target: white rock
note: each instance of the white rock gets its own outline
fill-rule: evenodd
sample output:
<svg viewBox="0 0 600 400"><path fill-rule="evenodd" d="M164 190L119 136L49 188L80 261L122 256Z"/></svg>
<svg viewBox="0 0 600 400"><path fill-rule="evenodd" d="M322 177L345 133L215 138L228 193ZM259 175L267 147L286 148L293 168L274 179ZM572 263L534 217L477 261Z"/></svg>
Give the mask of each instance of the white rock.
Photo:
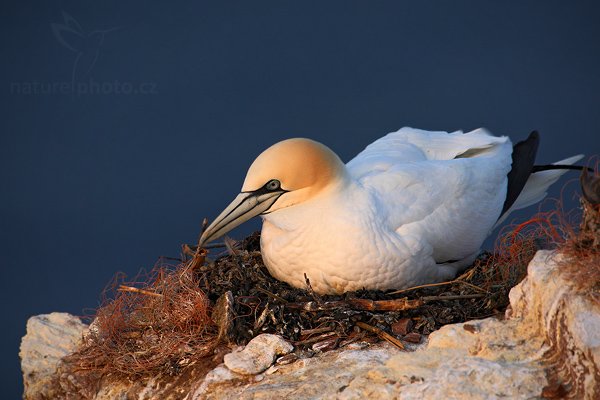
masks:
<svg viewBox="0 0 600 400"><path fill-rule="evenodd" d="M233 372L229 369L222 365L219 365L208 373L205 377L202 382L197 388L192 390L190 394L186 399L196 400L201 399L205 397L210 387L216 385L221 385L226 383L237 379L241 379L241 376Z"/></svg>
<svg viewBox="0 0 600 400"><path fill-rule="evenodd" d="M562 274L563 264L569 262L562 254L549 251L539 251L528 266L528 277L510 293L511 307L507 313L509 317L521 320L520 327L531 336L543 337L548 346L543 351L543 359L550 362L555 368L549 372L560 372L558 378L569 383L568 392L578 397L588 399L600 399L600 334L598 329L600 325L600 305L577 291L569 280ZM599 266L588 266L593 269Z"/></svg>
<svg viewBox="0 0 600 400"><path fill-rule="evenodd" d="M243 350L236 352L229 353L224 356L224 364L232 371L241 374L248 375L252 375L260 373L264 371L272 365L277 356L287 354L293 350L293 346L279 335L267 334L261 334L250 341Z"/></svg>
<svg viewBox="0 0 600 400"><path fill-rule="evenodd" d="M226 355L223 363L203 378L194 377L182 387L176 380L167 382L178 389L176 397L169 397L153 386L126 387L112 392L99 396L95 399L135 398L137 392L145 399L158 398L181 398L180 393L187 393L187 399L266 399L277 398L310 399L324 398L353 399L460 399L541 398L544 387L557 381L566 383L564 389L577 398L600 399L600 306L575 290L561 273L562 256L552 252L540 251L529 265L527 278L510 292L510 307L504 320L492 318L445 326L431 334L427 343L417 346L415 351L401 351L386 343L380 343L364 349L342 349L268 369L277 356L290 352L293 346L277 335L260 335L241 350ZM28 334L23 340L21 352L26 388L32 399L53 398L40 382L49 382L59 357L69 352L80 337L83 326L76 318L60 314L33 318L28 324ZM72 323L76 325L73 329L61 327Z"/></svg>
<svg viewBox="0 0 600 400"><path fill-rule="evenodd" d="M23 372L24 388L24 399L43 399L56 397L56 388L53 382L60 359L73 351L81 340L87 326L78 318L66 313L55 313L40 315L29 318L27 322L27 333L22 339L20 348L21 366Z"/></svg>
<svg viewBox="0 0 600 400"><path fill-rule="evenodd" d="M276 374L265 374L261 382L248 383L248 376L238 375L237 380L229 380L219 381L212 379L210 383L204 387L204 391L200 396L191 398L195 400L204 399L226 399L230 400L245 399L272 399L276 398L305 399L333 398L342 391L358 376L366 374L371 370L382 365L395 354L401 351L386 342L373 345L367 350L345 350L327 352L317 357L306 359L301 359L291 364L279 366Z"/></svg>

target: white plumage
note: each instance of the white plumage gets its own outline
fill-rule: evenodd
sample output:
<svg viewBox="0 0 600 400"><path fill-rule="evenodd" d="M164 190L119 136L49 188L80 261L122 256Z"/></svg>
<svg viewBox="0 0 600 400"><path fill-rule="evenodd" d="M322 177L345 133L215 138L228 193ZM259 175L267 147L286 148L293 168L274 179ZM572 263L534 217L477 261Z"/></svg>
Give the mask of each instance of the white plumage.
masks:
<svg viewBox="0 0 600 400"><path fill-rule="evenodd" d="M466 133L429 132L410 128L403 128L374 142L345 165L325 146L306 139L293 139L276 144L261 154L250 168L241 194L213 223L203 235L204 241L213 240L253 215L262 214L261 249L264 261L272 276L298 287L305 287L305 275L318 293L337 293L362 289L396 289L449 279L475 259L483 242L499 220L507 194L507 175L511 169L512 144L507 137L496 137L481 129ZM521 208L541 200L547 189L564 171L552 170L532 174L523 191L509 211ZM572 163L582 157L574 157L562 163Z"/></svg>

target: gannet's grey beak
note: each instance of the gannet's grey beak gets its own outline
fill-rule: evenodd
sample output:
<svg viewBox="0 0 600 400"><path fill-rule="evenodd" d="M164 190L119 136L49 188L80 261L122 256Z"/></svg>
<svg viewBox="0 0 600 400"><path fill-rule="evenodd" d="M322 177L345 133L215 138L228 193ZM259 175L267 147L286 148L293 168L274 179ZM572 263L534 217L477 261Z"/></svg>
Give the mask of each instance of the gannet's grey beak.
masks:
<svg viewBox="0 0 600 400"><path fill-rule="evenodd" d="M207 243L219 238L234 228L251 218L267 211L284 192L284 190L270 191L259 190L252 192L241 192L228 207L210 224L202 235L199 243L200 247Z"/></svg>

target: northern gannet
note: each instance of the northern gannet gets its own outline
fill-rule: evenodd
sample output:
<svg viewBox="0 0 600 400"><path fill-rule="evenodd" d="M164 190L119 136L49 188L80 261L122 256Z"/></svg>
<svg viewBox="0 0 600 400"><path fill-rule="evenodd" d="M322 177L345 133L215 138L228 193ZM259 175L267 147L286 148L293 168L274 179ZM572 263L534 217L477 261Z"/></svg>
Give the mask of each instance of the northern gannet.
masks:
<svg viewBox="0 0 600 400"><path fill-rule="evenodd" d="M261 250L264 262L271 275L296 287L306 287L305 273L316 293L340 293L362 289L397 289L452 279L456 274L475 260L486 237L512 211L538 202L546 195L546 191L564 172L558 164L570 165L584 156L575 156L546 167L533 166L539 138L536 132L513 147L508 137L495 137L482 128L469 132L431 132L407 127L376 140L345 165L330 148L313 140L302 138L288 139L275 144L259 155L249 168L240 194L208 227L201 237L200 245L216 239L257 214L262 217Z"/></svg>

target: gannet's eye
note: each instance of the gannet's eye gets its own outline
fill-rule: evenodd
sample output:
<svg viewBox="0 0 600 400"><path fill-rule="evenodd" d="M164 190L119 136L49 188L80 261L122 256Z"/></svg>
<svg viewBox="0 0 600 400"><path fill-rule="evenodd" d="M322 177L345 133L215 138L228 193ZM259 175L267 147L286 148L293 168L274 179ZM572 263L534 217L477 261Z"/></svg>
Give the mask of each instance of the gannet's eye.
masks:
<svg viewBox="0 0 600 400"><path fill-rule="evenodd" d="M265 184L265 188L270 191L274 191L280 189L281 185L280 186L280 181L275 179L273 179L271 180Z"/></svg>

